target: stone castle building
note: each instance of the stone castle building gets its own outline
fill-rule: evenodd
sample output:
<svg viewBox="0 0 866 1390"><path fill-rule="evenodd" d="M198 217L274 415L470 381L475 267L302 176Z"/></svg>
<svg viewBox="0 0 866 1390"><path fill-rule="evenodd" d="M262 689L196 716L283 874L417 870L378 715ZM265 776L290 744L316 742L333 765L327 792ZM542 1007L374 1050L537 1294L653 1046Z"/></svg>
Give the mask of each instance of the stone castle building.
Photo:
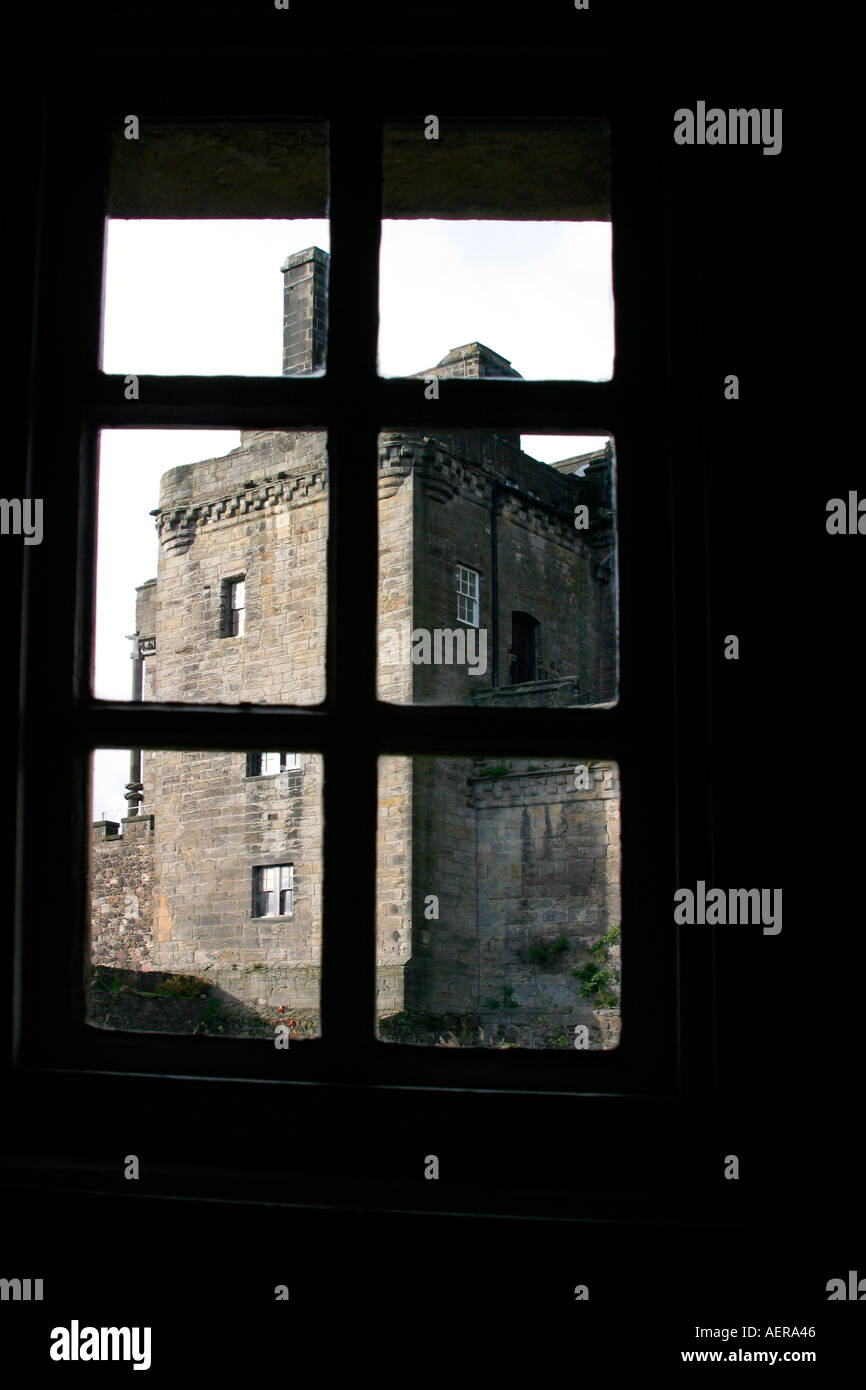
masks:
<svg viewBox="0 0 866 1390"><path fill-rule="evenodd" d="M616 1041L617 1012L609 991L581 989L592 947L619 924L619 791L616 767L596 761L577 776L572 749L560 760L383 757L380 764L377 960L379 1017L411 1037L413 1021L471 1020L485 1038L572 1037L575 1024L586 1023L595 1047ZM518 433L476 430L426 435L388 432L379 439L379 696L397 702L549 707L599 704L616 699L616 580L611 447L549 465L522 453ZM124 821L94 824L91 871L93 964L204 977L225 998L261 1010L318 1010L322 883L322 761L318 755L282 751L212 752L134 750ZM324 698L328 476L325 435L319 432L245 431L232 453L165 472L155 515L160 544L157 576L137 589L133 698L166 702L312 704ZM284 263L284 373L317 371L324 365L328 256L312 247ZM478 342L453 350L417 377L518 376L508 361ZM606 953L618 998L618 944Z"/></svg>

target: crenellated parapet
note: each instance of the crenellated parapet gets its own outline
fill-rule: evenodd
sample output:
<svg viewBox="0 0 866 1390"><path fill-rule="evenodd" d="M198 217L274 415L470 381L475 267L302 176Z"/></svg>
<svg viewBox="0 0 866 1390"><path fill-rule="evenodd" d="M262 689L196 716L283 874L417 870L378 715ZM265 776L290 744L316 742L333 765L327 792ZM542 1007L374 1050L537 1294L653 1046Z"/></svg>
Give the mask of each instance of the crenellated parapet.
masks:
<svg viewBox="0 0 866 1390"><path fill-rule="evenodd" d="M488 431L467 431L451 436L437 435L435 440L426 436L392 432L383 435L380 448L378 485L380 499L392 498L411 474L428 498L445 504L458 495L489 509L495 502L502 515L572 545L577 536L592 543L603 543L613 536L611 509L597 506L583 479L554 470ZM586 526L575 529L575 508L583 502L589 507Z"/></svg>
<svg viewBox="0 0 866 1390"><path fill-rule="evenodd" d="M322 466L301 474L285 472L248 482L229 495L197 503L189 503L155 511L155 524L161 543L167 551L182 551L188 548L199 531L206 527L252 516L258 513L302 504L308 501L324 500L327 495L327 466L323 461Z"/></svg>

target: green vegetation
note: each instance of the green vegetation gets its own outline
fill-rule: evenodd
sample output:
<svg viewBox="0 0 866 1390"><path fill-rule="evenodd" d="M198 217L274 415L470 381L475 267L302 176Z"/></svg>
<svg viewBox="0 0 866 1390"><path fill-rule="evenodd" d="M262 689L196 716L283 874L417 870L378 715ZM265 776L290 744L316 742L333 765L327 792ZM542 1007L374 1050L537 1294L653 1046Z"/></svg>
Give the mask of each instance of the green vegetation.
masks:
<svg viewBox="0 0 866 1390"><path fill-rule="evenodd" d="M482 770L480 775L489 778L498 778L509 774L511 770L510 764L504 762L494 764L490 765Z"/></svg>
<svg viewBox="0 0 866 1390"><path fill-rule="evenodd" d="M208 986L201 980L191 976L184 976L175 974L156 984L152 994L158 997L189 998L197 998L205 996L208 991Z"/></svg>
<svg viewBox="0 0 866 1390"><path fill-rule="evenodd" d="M224 1025L226 1021L224 1006L220 1000L211 998L205 1004L201 1014L199 1024L194 1031L206 1033L220 1032L224 1031ZM216 1021L222 1019L221 1024Z"/></svg>
<svg viewBox="0 0 866 1390"><path fill-rule="evenodd" d="M617 995L606 986L617 979L617 972L608 962L608 948L618 940L621 928L619 924L615 924L589 951L591 961L572 971L573 976L581 982L579 993L582 998L592 1000L598 1007L607 1008L617 1007L618 1002Z"/></svg>
<svg viewBox="0 0 866 1390"><path fill-rule="evenodd" d="M113 974L106 984L109 993L116 996L124 994L144 999L176 998L181 999L198 998L206 996L209 991L209 985L198 977L175 974L155 983L152 990L140 989L131 984L125 982L120 974ZM133 972L132 978L148 979L141 972Z"/></svg>
<svg viewBox="0 0 866 1390"><path fill-rule="evenodd" d="M568 942L564 935L560 935L553 942L546 944L536 942L531 944L525 958L539 965L550 965L555 964L559 956L568 950ZM525 959L521 952L520 959Z"/></svg>
<svg viewBox="0 0 866 1390"><path fill-rule="evenodd" d="M517 1008L518 1004L512 997L514 992L513 987L509 984L502 986L502 1001L493 996L488 997L484 1002L486 1009L498 1009L499 1007L512 1008Z"/></svg>

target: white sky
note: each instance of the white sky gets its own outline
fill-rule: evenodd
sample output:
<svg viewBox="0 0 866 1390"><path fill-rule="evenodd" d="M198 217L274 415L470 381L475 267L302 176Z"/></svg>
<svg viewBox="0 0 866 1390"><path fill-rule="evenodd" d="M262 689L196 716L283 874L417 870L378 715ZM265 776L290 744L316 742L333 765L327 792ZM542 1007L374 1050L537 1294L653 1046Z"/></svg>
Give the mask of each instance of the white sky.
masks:
<svg viewBox="0 0 866 1390"><path fill-rule="evenodd" d="M381 240L379 370L386 377L420 372L465 342L480 341L506 358L526 379L610 380L613 367L613 314L610 223L384 221ZM327 221L109 221L105 289L103 370L119 374L280 375L282 355L282 263L287 255L312 245L330 250ZM157 543L151 510L158 506L159 477L171 467L228 452L240 443L239 431L113 430L101 433L95 693L99 698L128 699L131 690L130 635L134 630L135 587L157 574ZM94 755L93 816L118 819L127 812L122 792L128 776L128 751L104 750ZM523 449L548 463L601 445L600 437L522 436Z"/></svg>

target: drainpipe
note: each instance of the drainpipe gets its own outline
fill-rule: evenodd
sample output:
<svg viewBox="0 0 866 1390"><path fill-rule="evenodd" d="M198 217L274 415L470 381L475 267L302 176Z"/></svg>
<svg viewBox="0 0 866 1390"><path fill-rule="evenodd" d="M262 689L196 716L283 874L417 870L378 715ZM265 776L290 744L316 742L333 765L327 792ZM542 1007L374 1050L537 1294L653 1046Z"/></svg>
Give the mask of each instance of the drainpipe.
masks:
<svg viewBox="0 0 866 1390"><path fill-rule="evenodd" d="M142 799L143 785L141 778L141 748L132 748L130 752L129 781L126 785L125 798L128 804L128 817L137 817ZM132 675L132 693L131 698L133 702L141 702L143 690L143 661L138 632L129 637L133 644L131 659L133 664Z"/></svg>
<svg viewBox="0 0 866 1390"><path fill-rule="evenodd" d="M492 687L499 687L499 611L498 558L498 540L497 511L499 499L504 490L500 483L494 481L491 493L491 591L492 613L491 651L492 671Z"/></svg>

